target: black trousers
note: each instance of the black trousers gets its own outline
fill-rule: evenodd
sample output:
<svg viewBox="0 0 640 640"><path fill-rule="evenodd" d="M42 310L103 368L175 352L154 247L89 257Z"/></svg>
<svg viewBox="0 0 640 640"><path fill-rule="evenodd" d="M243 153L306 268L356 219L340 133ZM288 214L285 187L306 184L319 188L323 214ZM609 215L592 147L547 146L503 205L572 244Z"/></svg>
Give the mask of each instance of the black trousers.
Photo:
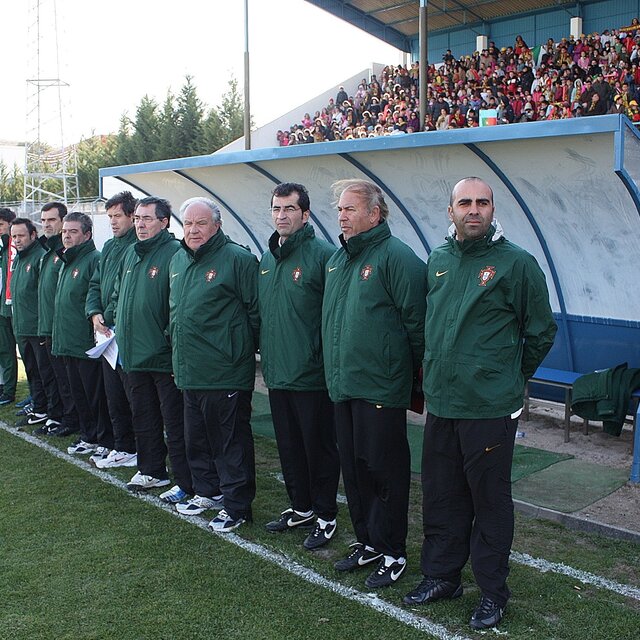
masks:
<svg viewBox="0 0 640 640"><path fill-rule="evenodd" d="M108 412L104 390L101 363L94 359L84 359L66 356L64 360L70 385L71 394L79 417L81 438L88 443L94 443L109 449L113 449L113 434Z"/></svg>
<svg viewBox="0 0 640 640"><path fill-rule="evenodd" d="M269 390L269 399L279 455L287 492L293 508L301 512L314 511L317 516L325 520L333 520L337 513L336 497L340 471L332 404L326 391L299 391Z"/></svg>
<svg viewBox="0 0 640 640"><path fill-rule="evenodd" d="M254 445L250 422L252 393L248 391L226 390L184 390L184 403L185 434L189 463L193 464L194 488L201 495L200 486L206 497L223 493L225 510L234 518L243 517L250 519L252 515L251 507L256 491ZM218 487L216 490L216 477L219 473Z"/></svg>
<svg viewBox="0 0 640 640"><path fill-rule="evenodd" d="M514 530L514 512L511 491L511 472L515 434L518 420L509 417L469 420L441 418L427 414L424 436L422 461L423 525L422 570L424 575L459 582L462 569L470 555L476 581L483 594L503 607L510 595L506 582L509 571L508 563Z"/></svg>
<svg viewBox="0 0 640 640"><path fill-rule="evenodd" d="M61 422L63 414L63 407L58 390L58 386L46 347L46 338L31 336L26 337L21 336L17 341L27 376L35 413L46 413L49 418Z"/></svg>
<svg viewBox="0 0 640 640"><path fill-rule="evenodd" d="M44 337L46 353L48 357L51 368L53 372L62 406L62 423L73 430L79 430L79 418L71 392L67 370L63 357L54 356L51 351L51 337Z"/></svg>
<svg viewBox="0 0 640 640"><path fill-rule="evenodd" d="M166 457L168 452L175 483L185 492L193 494L192 479L186 455L185 448L182 395L175 385L172 374L159 372L132 371L125 374L128 383L137 454L137 466L140 473L160 479L167 479ZM166 432L166 446L163 433Z"/></svg>
<svg viewBox="0 0 640 640"><path fill-rule="evenodd" d="M105 358L101 357L103 380L107 401L108 410L113 430L114 450L123 452L136 453L136 447L130 405L125 384L126 378L121 366L117 365L115 371Z"/></svg>
<svg viewBox="0 0 640 640"><path fill-rule="evenodd" d="M351 400L335 404L336 433L344 483L352 524L358 541L372 547L377 551L395 557L406 557L406 546L410 476L410 453L406 433L406 410L380 407L361 400Z"/></svg>

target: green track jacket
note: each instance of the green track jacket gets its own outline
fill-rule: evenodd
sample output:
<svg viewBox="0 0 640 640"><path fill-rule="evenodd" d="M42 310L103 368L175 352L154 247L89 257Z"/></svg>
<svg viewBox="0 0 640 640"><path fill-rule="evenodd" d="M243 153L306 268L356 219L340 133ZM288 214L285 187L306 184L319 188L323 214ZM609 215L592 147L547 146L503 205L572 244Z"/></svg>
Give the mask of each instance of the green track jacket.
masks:
<svg viewBox="0 0 640 640"><path fill-rule="evenodd" d="M90 282L86 305L86 312L88 319L97 314L102 314L106 325L114 326L113 293L125 251L137 240L135 229L132 227L123 237L113 237L106 242L103 247L99 264Z"/></svg>
<svg viewBox="0 0 640 640"><path fill-rule="evenodd" d="M280 236L276 231L270 238L268 251L261 257L258 286L261 327L260 336L261 366L266 385L270 389L298 391L314 391L326 389L321 342L321 312L326 273L326 263L335 251L335 247L324 241L316 238L314 228L308 224L287 239L281 247L279 243Z"/></svg>
<svg viewBox="0 0 640 640"><path fill-rule="evenodd" d="M38 336L52 337L54 307L56 290L60 269L63 263L57 252L62 249L61 233L50 238L42 236L38 239L46 251L42 256L39 270L38 293Z"/></svg>
<svg viewBox="0 0 640 640"><path fill-rule="evenodd" d="M38 285L41 257L45 254L45 250L37 239L31 245L24 250L18 252L14 264L14 270L11 282L13 318L13 329L16 337L31 336L38 336Z"/></svg>
<svg viewBox="0 0 640 640"><path fill-rule="evenodd" d="M170 325L175 380L178 388L192 390L253 390L255 377L255 352L258 344L259 322L257 295L257 260L248 249L233 242L220 230L194 253L183 243L171 262Z"/></svg>
<svg viewBox="0 0 640 640"><path fill-rule="evenodd" d="M428 412L440 417L466 419L508 416L523 407L524 383L536 370L552 346L557 328L549 303L549 296L544 275L533 256L505 239L495 220L485 237L476 241L460 243L449 235L447 242L434 250L428 259L428 292L425 328L425 348L423 383Z"/></svg>
<svg viewBox="0 0 640 640"><path fill-rule="evenodd" d="M163 229L159 234L146 240L136 242L127 249L122 260L120 275L114 291L115 329L120 358L124 371L172 372L171 349L168 332L169 320L169 265L173 256L180 247L179 241L167 230Z"/></svg>
<svg viewBox="0 0 640 640"><path fill-rule="evenodd" d="M53 322L52 353L57 356L68 356L87 359L86 351L95 345L92 323L86 318L85 309L86 297L90 280L100 259L100 253L95 247L93 240L89 240L66 250L59 249L58 254L63 260L55 296Z"/></svg>
<svg viewBox="0 0 640 640"><path fill-rule="evenodd" d="M322 314L322 334L326 381L330 397L335 402L358 399L392 408L409 408L413 378L419 369L424 347L424 323L426 288L426 266L407 245L392 236L387 223L383 222L372 229L351 238L346 242L340 235L342 246L327 263L325 291Z"/></svg>

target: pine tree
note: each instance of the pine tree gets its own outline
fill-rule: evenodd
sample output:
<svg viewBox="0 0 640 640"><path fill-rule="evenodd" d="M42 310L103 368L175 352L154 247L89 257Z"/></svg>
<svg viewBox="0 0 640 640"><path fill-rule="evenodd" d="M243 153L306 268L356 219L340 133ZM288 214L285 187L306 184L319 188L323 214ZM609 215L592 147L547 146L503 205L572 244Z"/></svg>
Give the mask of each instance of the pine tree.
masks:
<svg viewBox="0 0 640 640"><path fill-rule="evenodd" d="M237 80L233 76L228 83L229 87L228 91L223 94L221 105L218 110L219 116L222 124L223 136L221 142L221 146L228 144L240 137L244 134L244 113L243 96L239 93Z"/></svg>
<svg viewBox="0 0 640 640"><path fill-rule="evenodd" d="M203 153L203 117L204 109L202 103L198 97L196 88L192 81L192 77L187 75L183 86L177 99L178 106L177 111L178 121L177 152L174 157L185 157Z"/></svg>
<svg viewBox="0 0 640 640"><path fill-rule="evenodd" d="M159 122L159 137L157 153L157 159L161 160L177 157L176 154L178 143L178 114L175 107L175 98L169 89L158 120Z"/></svg>
<svg viewBox="0 0 640 640"><path fill-rule="evenodd" d="M141 100L136 112L136 118L133 124L134 131L131 137L132 154L133 154L132 162L139 163L152 161L157 159L157 153L159 145L159 122L157 112L157 103L146 94Z"/></svg>

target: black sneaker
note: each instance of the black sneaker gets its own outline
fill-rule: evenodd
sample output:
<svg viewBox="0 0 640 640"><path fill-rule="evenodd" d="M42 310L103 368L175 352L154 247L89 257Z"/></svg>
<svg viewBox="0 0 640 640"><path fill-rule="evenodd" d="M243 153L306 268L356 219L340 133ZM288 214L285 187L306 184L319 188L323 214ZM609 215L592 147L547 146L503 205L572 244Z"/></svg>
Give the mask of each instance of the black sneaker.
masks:
<svg viewBox="0 0 640 640"><path fill-rule="evenodd" d="M352 550L346 558L338 561L334 564L334 568L338 571L351 571L365 566L382 558L382 554L369 547L367 547L361 543L357 542L349 546Z"/></svg>
<svg viewBox="0 0 640 640"><path fill-rule="evenodd" d="M43 423L47 423L48 417L46 413L32 412L27 415L27 425L34 425Z"/></svg>
<svg viewBox="0 0 640 640"><path fill-rule="evenodd" d="M407 605L419 605L443 599L455 599L463 595L463 586L459 583L452 582L439 578L425 577L420 584L403 598L403 603Z"/></svg>
<svg viewBox="0 0 640 640"><path fill-rule="evenodd" d="M489 628L496 626L501 620L503 616L505 608L500 606L486 596L482 596L481 600L478 606L474 611L470 621L470 625L472 628L477 630Z"/></svg>
<svg viewBox="0 0 640 640"><path fill-rule="evenodd" d="M10 404L14 402L15 398L7 395L2 394L0 397L0 406L2 406Z"/></svg>
<svg viewBox="0 0 640 640"><path fill-rule="evenodd" d="M333 536L337 528L336 520L324 521L322 525L318 520L313 530L303 542L303 546L308 550L315 550L327 544Z"/></svg>
<svg viewBox="0 0 640 640"><path fill-rule="evenodd" d="M30 403L25 406L19 409L15 414L17 417L24 416L28 415L33 409L33 405Z"/></svg>
<svg viewBox="0 0 640 640"><path fill-rule="evenodd" d="M369 588L379 588L389 586L393 584L399 579L406 569L407 565L406 558L395 558L391 556L383 556L377 569L366 578L365 585Z"/></svg>
<svg viewBox="0 0 640 640"><path fill-rule="evenodd" d="M65 437L79 432L79 425L69 426L64 424L64 423L59 426L53 427L48 428L47 435L59 437Z"/></svg>
<svg viewBox="0 0 640 640"><path fill-rule="evenodd" d="M302 515L291 508L289 508L281 513L280 518L266 524L266 529L271 532L280 532L306 525L311 525L315 517L312 511L305 515Z"/></svg>
<svg viewBox="0 0 640 640"><path fill-rule="evenodd" d="M47 435L48 433L48 428L46 424L45 422L45 424L41 424L35 429L32 432L33 435Z"/></svg>

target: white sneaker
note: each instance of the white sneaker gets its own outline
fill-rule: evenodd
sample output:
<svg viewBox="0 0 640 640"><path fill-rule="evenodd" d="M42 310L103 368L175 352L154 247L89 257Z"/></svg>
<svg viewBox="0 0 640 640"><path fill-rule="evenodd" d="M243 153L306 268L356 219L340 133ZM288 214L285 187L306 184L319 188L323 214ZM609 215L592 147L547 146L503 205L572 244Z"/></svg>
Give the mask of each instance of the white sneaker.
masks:
<svg viewBox="0 0 640 640"><path fill-rule="evenodd" d="M137 466L137 454L111 450L107 456L94 464L101 469L119 467L133 467Z"/></svg>
<svg viewBox="0 0 640 640"><path fill-rule="evenodd" d="M90 456L89 460L93 465L98 467L97 462L101 461L107 457L109 453L109 449L105 447L99 446L95 449L94 454Z"/></svg>
<svg viewBox="0 0 640 640"><path fill-rule="evenodd" d="M127 488L131 490L144 490L153 488L166 486L170 484L170 479L160 479L152 477L153 476L143 474L138 471L127 484Z"/></svg>
<svg viewBox="0 0 640 640"><path fill-rule="evenodd" d="M68 454L88 454L93 452L99 447L95 444L89 443L82 440L78 440L78 441L68 447L67 450Z"/></svg>
<svg viewBox="0 0 640 640"><path fill-rule="evenodd" d="M159 498L165 502L172 504L178 503L188 497L188 494L179 487L179 485L175 485L168 490L160 494Z"/></svg>
<svg viewBox="0 0 640 640"><path fill-rule="evenodd" d="M176 510L183 515L198 515L209 509L222 509L224 504L222 495L209 498L196 495L185 503L180 503L176 504Z"/></svg>

